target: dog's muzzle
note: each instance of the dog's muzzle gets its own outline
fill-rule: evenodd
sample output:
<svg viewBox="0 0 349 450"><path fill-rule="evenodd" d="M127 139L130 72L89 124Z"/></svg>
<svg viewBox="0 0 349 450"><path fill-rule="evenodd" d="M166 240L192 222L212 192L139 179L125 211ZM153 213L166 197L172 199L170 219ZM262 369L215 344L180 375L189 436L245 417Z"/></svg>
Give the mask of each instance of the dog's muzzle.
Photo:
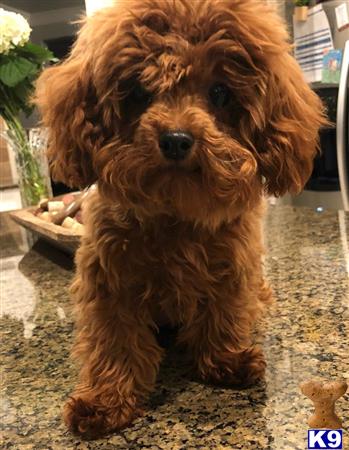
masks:
<svg viewBox="0 0 349 450"><path fill-rule="evenodd" d="M164 157L171 160L178 161L185 159L189 153L191 148L194 143L194 139L192 135L188 133L179 130L177 131L169 131L162 134L159 139L159 146Z"/></svg>

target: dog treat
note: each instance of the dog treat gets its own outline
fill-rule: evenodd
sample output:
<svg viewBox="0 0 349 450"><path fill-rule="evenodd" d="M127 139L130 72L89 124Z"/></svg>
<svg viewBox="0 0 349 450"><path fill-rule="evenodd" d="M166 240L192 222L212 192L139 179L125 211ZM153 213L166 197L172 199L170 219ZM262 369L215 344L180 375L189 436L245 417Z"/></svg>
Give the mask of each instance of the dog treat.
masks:
<svg viewBox="0 0 349 450"><path fill-rule="evenodd" d="M56 211L56 212L60 211L64 208L64 204L63 201L49 201L48 204L48 210L49 212L53 212Z"/></svg>
<svg viewBox="0 0 349 450"><path fill-rule="evenodd" d="M342 427L342 422L335 412L335 403L340 397L344 395L348 387L348 386L345 380L341 380L329 382L316 380L310 380L300 384L301 392L314 403L315 411L313 415L309 418L308 423L309 427L314 428L337 429Z"/></svg>
<svg viewBox="0 0 349 450"><path fill-rule="evenodd" d="M48 212L46 211L44 212L37 217L39 217L43 220L47 222L52 222L52 215Z"/></svg>
<svg viewBox="0 0 349 450"><path fill-rule="evenodd" d="M74 219L74 223L72 227L71 228L72 230L76 232L81 233L84 231L84 226L75 220Z"/></svg>
<svg viewBox="0 0 349 450"><path fill-rule="evenodd" d="M40 200L38 207L43 210L47 210L48 208L48 204L49 200L48 198L44 198Z"/></svg>
<svg viewBox="0 0 349 450"><path fill-rule="evenodd" d="M42 213L45 212L44 209L43 209L40 207L39 207L32 213L36 216L41 216Z"/></svg>
<svg viewBox="0 0 349 450"><path fill-rule="evenodd" d="M62 224L62 227L70 229L76 232L81 233L84 231L84 226L78 222L74 219L70 217L66 217Z"/></svg>
<svg viewBox="0 0 349 450"><path fill-rule="evenodd" d="M72 229L75 223L77 223L74 219L70 217L66 217L62 223L61 225L62 227Z"/></svg>
<svg viewBox="0 0 349 450"><path fill-rule="evenodd" d="M54 224L60 225L62 224L66 217L71 217L75 215L80 209L82 205L83 202L90 193L90 188L87 188L77 196L75 197L74 201L69 204L62 209L59 214L56 215L53 221Z"/></svg>
<svg viewBox="0 0 349 450"><path fill-rule="evenodd" d="M69 205L70 204L74 201L76 196L73 194L67 194L63 196L62 200L65 206Z"/></svg>
<svg viewBox="0 0 349 450"><path fill-rule="evenodd" d="M82 204L88 195L95 187L91 186L80 193L72 193L66 194L58 199L56 198L45 199L41 200L37 208L32 213L46 222L50 222L56 225L61 225L74 231L80 233L82 233L84 229L82 218ZM68 216L69 220L65 220Z"/></svg>
<svg viewBox="0 0 349 450"><path fill-rule="evenodd" d="M76 214L74 218L75 218L75 220L81 224L83 224L82 217L82 213L81 208Z"/></svg>

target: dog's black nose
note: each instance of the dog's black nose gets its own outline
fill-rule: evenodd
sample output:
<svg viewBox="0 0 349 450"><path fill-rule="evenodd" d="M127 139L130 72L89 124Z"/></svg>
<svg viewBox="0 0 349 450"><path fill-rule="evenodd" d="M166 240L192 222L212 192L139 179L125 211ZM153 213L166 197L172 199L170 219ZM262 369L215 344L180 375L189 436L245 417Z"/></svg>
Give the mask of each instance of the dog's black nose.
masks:
<svg viewBox="0 0 349 450"><path fill-rule="evenodd" d="M159 139L159 145L162 152L165 158L177 161L182 160L186 157L190 150L194 142L194 138L191 134L181 131L169 131L161 135Z"/></svg>

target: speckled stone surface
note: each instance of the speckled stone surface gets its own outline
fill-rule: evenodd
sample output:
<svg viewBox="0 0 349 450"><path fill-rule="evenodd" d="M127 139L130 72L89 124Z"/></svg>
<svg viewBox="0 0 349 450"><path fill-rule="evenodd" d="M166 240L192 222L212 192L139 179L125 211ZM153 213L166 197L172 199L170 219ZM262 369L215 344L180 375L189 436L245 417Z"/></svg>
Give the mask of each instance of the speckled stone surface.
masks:
<svg viewBox="0 0 349 450"><path fill-rule="evenodd" d="M238 390L206 386L197 382L183 365L181 355L169 344L168 356L161 370L157 387L149 402L149 411L129 428L106 438L91 442L82 442L69 434L62 423L60 413L62 404L74 385L76 372L69 358L73 327L71 311L67 290L72 274L73 264L68 257L39 242L30 250L26 249L25 234L4 215L1 216L1 361L2 365L1 424L2 429L1 448L21 450L120 449L245 449L302 450L306 448L307 419L312 409L310 401L299 392L298 383L310 377L321 377L330 379L341 376L349 379L349 251L349 216L341 212L325 212L320 214L308 209L279 206L270 207L265 224L266 242L269 252L266 258L266 270L274 288L276 301L261 324L258 340L262 341L268 364L266 381L251 389ZM344 419L345 444L348 449L349 405L349 393L337 403L338 415Z"/></svg>

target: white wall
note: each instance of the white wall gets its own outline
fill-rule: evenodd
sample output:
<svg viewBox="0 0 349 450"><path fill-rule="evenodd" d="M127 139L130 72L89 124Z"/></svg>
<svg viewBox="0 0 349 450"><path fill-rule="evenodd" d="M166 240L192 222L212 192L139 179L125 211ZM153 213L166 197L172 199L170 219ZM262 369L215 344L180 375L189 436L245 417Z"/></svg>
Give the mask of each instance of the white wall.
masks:
<svg viewBox="0 0 349 450"><path fill-rule="evenodd" d="M85 13L84 8L74 7L72 8L67 8L31 14L30 20L30 24L33 30L31 38L34 42L39 43L45 40L50 39L73 35L77 32L78 26L75 22Z"/></svg>
<svg viewBox="0 0 349 450"><path fill-rule="evenodd" d="M7 4L0 2L0 8L2 8L9 11L13 11L18 13L22 15L29 21L30 15L28 12L18 9L14 8L11 5L10 7L10 1L8 1L9 4Z"/></svg>
<svg viewBox="0 0 349 450"><path fill-rule="evenodd" d="M93 12L99 9L113 5L118 0L85 0L86 8L86 14L89 15L93 14Z"/></svg>

